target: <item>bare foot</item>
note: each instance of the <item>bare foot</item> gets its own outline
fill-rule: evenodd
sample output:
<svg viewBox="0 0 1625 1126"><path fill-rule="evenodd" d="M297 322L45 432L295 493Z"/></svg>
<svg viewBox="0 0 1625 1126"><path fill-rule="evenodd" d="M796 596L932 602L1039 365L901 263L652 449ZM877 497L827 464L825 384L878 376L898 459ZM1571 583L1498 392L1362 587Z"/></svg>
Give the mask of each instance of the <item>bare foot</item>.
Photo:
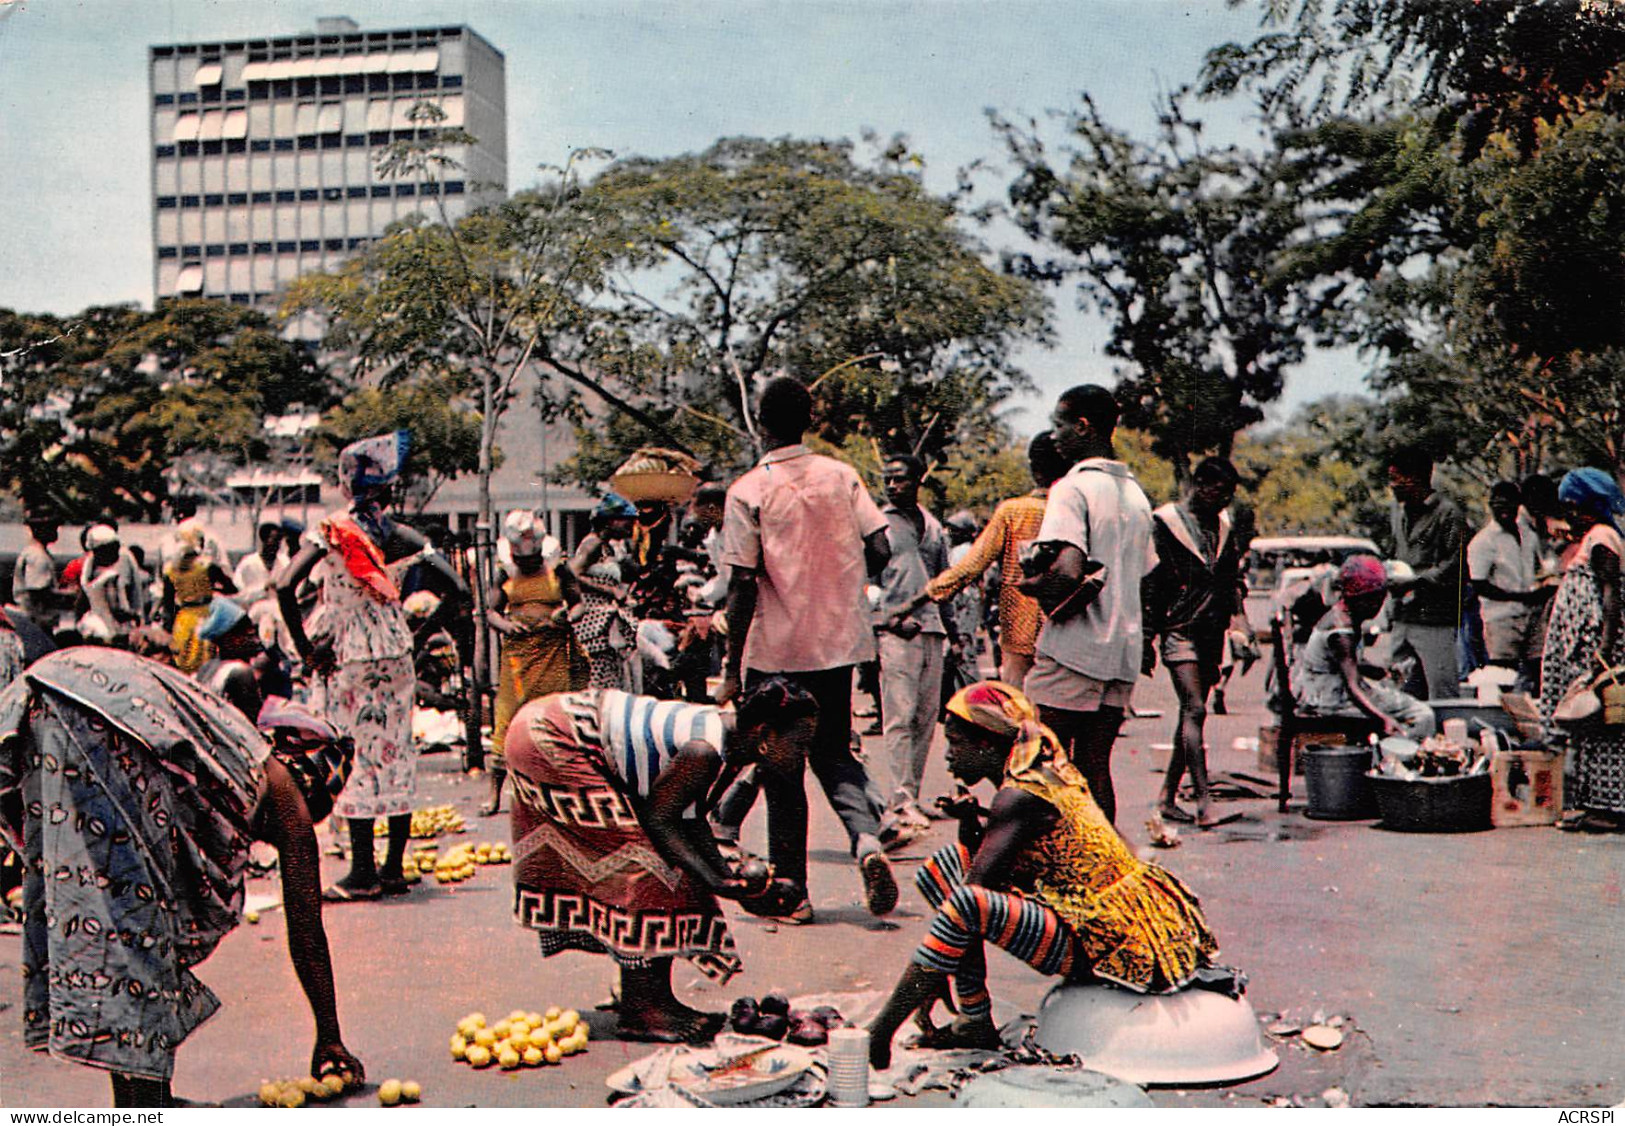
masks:
<svg viewBox="0 0 1625 1126"><path fill-rule="evenodd" d="M617 1038L627 1041L700 1044L711 1041L726 1023L726 1013L705 1012L688 1007L675 1000L634 1010L627 1008L627 1000L623 998Z"/></svg>
<svg viewBox="0 0 1625 1126"><path fill-rule="evenodd" d="M935 1049L951 1049L966 1048L995 1049L1003 1047L998 1032L990 1017L972 1018L960 1016L949 1024L933 1028L922 1033L915 1043L916 1047Z"/></svg>

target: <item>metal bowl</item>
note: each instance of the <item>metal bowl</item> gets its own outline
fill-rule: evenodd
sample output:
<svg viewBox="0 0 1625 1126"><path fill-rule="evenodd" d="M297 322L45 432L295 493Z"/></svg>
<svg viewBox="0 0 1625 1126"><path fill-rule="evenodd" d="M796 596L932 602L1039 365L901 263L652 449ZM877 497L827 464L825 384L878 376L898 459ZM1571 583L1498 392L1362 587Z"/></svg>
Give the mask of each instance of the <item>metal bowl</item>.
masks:
<svg viewBox="0 0 1625 1126"><path fill-rule="evenodd" d="M1037 1043L1056 1055L1077 1054L1089 1069L1142 1086L1185 1086L1234 1083L1269 1073L1278 1065L1278 1056L1267 1047L1249 1001L1202 989L1187 989L1173 994L1145 995L1106 985L1061 984L1050 991L1042 1004L1037 1023Z"/></svg>
<svg viewBox="0 0 1625 1126"><path fill-rule="evenodd" d="M977 1077L956 1095L956 1106L969 1109L1082 1108L1145 1108L1156 1106L1139 1087L1093 1071L1071 1071L1039 1066L1017 1066Z"/></svg>

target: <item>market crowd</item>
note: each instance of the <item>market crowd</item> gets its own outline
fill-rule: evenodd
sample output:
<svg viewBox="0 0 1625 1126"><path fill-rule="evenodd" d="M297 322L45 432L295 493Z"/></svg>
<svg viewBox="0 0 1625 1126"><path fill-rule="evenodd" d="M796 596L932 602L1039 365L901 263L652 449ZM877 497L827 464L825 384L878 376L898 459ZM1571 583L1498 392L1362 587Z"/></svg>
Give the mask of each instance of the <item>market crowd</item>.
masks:
<svg viewBox="0 0 1625 1126"><path fill-rule="evenodd" d="M1155 994L1199 987L1238 996L1245 976L1223 965L1196 896L1171 873L1137 858L1120 836L1111 756L1138 679L1163 666L1179 700L1170 761L1154 812L1163 821L1216 826L1203 729L1228 680L1259 648L1243 613L1250 522L1235 508L1238 472L1224 457L1201 460L1179 499L1156 509L1112 447L1119 406L1106 387L1068 389L1028 448L1033 487L987 515L935 516L921 498L931 470L911 451L886 457L879 500L850 466L810 450L811 394L786 376L763 387L756 409L762 456L731 484L697 481L698 465L662 451L593 510L590 531L570 553L535 512L507 514L486 619L497 640L486 814L511 810L516 918L548 955L577 950L611 957L620 969L619 1035L632 1040L704 1042L724 1020L677 1000L670 976L677 957L724 981L741 967L721 901L788 925L816 922L807 884L808 771L846 830L854 877L872 914L888 914L900 898L891 855L941 819L957 822L956 838L915 873L932 918L872 1032L872 1063L887 1066L896 1029L919 1014L934 1046L996 1045L984 976L989 941L1046 974ZM86 527L76 556L59 567L56 522L36 510L0 629L0 814L23 931L26 1043L109 1072L117 1105L168 1105L175 1050L219 1004L192 972L240 918L250 842L268 840L279 853L291 956L316 1024L312 1076L365 1074L341 1035L322 907L412 894L403 866L415 793L414 701L446 698L434 670L474 606L460 566L391 511L391 490L410 452L404 431L351 444L337 463L346 505L309 527L269 521L235 567L184 500L165 548L150 560L108 521ZM1392 555L1325 559L1276 599L1295 656L1285 673L1302 710L1370 719L1383 734L1427 738L1437 727L1428 701L1455 697L1476 664L1538 696L1543 718L1575 754L1569 828L1617 832L1625 815L1625 725L1554 723L1559 710L1621 662L1619 486L1596 468L1494 486L1484 527L1470 536L1461 509L1436 489L1430 455L1410 447L1391 452ZM313 827L331 813L348 833L349 871L323 888ZM920 789L930 755L941 745L956 790L929 802ZM741 850L741 827L759 805L766 819L767 857ZM865 754L853 717L872 719L877 749ZM951 1025L929 1025L939 999L956 1003ZM1376 654L1375 624L1394 660Z"/></svg>

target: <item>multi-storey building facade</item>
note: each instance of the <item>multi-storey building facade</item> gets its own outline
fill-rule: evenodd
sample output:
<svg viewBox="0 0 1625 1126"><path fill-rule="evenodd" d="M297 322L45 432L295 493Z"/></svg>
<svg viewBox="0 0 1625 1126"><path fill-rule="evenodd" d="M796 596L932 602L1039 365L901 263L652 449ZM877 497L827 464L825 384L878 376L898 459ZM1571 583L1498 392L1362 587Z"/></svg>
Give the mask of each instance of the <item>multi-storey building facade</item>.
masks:
<svg viewBox="0 0 1625 1126"><path fill-rule="evenodd" d="M348 19L320 20L315 34L152 47L149 54L155 297L207 296L244 304L271 304L279 291L302 272L332 268L399 218L443 202L451 219L507 195L505 64L503 54L466 26L364 32ZM455 164L407 176L381 176L377 158L394 141L427 135L431 128L463 130L475 139L443 150ZM442 116L432 125L418 105L433 104Z"/></svg>

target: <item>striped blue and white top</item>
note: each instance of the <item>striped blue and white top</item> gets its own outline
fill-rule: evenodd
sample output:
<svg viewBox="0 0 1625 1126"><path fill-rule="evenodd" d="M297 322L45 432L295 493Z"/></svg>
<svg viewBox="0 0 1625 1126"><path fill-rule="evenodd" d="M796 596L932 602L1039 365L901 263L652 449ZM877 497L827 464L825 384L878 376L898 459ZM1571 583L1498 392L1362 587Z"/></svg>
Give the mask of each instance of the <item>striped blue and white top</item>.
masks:
<svg viewBox="0 0 1625 1126"><path fill-rule="evenodd" d="M640 797L648 797L656 778L684 744L697 740L708 744L720 755L725 755L725 733L719 708L637 695L615 690L603 690L599 702L600 743L606 761L627 786Z"/></svg>

